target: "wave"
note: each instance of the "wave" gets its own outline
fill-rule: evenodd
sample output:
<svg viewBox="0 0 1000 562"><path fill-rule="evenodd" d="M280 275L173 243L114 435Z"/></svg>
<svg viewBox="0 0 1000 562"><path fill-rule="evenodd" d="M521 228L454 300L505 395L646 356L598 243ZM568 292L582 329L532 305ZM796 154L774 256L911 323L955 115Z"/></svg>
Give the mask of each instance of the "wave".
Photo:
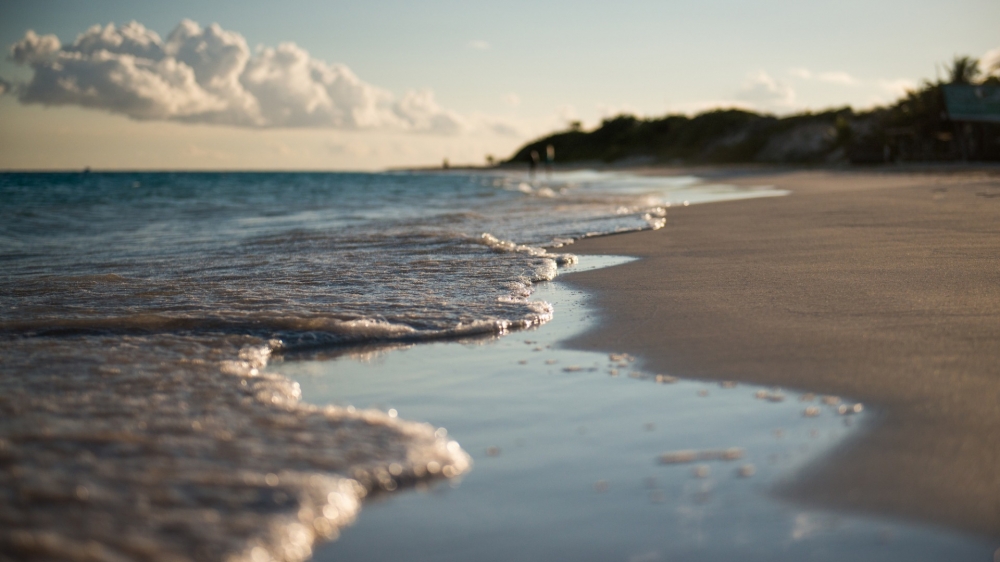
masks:
<svg viewBox="0 0 1000 562"><path fill-rule="evenodd" d="M113 306L100 307L92 306L82 312L59 300L51 308L58 314L37 312L17 318L0 319L0 338L162 334L166 333L194 335L215 333L244 335L280 339L284 349L321 346L356 345L379 342L412 342L459 338L490 334L496 335L543 324L552 318L553 310L549 303L529 301L533 284L554 279L559 268L577 263L576 256L566 253L553 253L542 247L520 244L485 233L477 237L465 237L466 242L484 246L498 254L516 254L534 259L509 264L510 271L495 280L496 302L517 307L507 307L506 311L520 314L512 317L481 316L482 310L470 311L462 318L440 315L436 318L419 309L417 313L397 312L392 319L354 314L307 313L302 305L286 311L252 311L198 306L191 312L150 311L148 306L131 305L123 307L128 314L115 315ZM122 288L145 299L174 297L183 291L176 286L148 285L137 279L112 273L106 274L37 277L32 288L19 289L22 297L47 298L71 288L104 289L111 293L98 296L114 296ZM426 269L439 262L427 259ZM571 239L562 239L563 244L573 243ZM420 261L412 261L418 268Z"/></svg>
<svg viewBox="0 0 1000 562"><path fill-rule="evenodd" d="M235 561L302 561L310 556L314 542L336 538L340 528L353 522L364 497L430 479L455 477L469 470L471 459L443 429L399 419L393 412L301 404L299 386L282 375L262 371L273 349L267 344L245 345L234 358L217 360L218 350L178 338L103 341L92 338L68 346L46 339L22 339L4 353L7 365L0 372L0 482L0 550L22 558L75 559L82 557L125 559L172 556ZM31 361L31 377L14 376L15 363ZM170 349L181 361L167 362L150 348ZM106 345L129 348L109 356Z"/></svg>
<svg viewBox="0 0 1000 562"><path fill-rule="evenodd" d="M22 558L192 558L220 560L304 560L317 540L334 538L355 516L364 497L425 480L458 476L470 468L470 459L443 429L399 419L396 413L302 404L297 383L264 369L271 355L369 353L422 341L496 335L545 323L554 315L550 303L530 300L534 283L551 280L577 257L555 251L582 237L663 226L668 198L645 193L662 183L676 199L691 181L557 173L551 185L528 185L515 178L401 175L244 175L227 179L213 174L142 175L136 179L161 186L155 191L133 189L130 175L0 175L0 192L10 194L1 211L4 269L0 285L0 551Z"/></svg>
<svg viewBox="0 0 1000 562"><path fill-rule="evenodd" d="M287 317L260 315L237 319L212 317L175 317L153 314L139 314L129 317L67 319L54 318L7 322L0 323L0 337L8 341L28 337L117 336L140 336L156 334L181 334L191 337L209 334L229 334L275 338L277 348L288 351L317 346L356 345L384 342L415 342L450 339L490 334L499 335L509 331L540 325L551 319L553 312L552 306L545 302L523 302L526 295L511 295L498 297L501 301L521 304L534 312L519 319L483 319L457 323L448 327L419 329L406 324L389 322L381 319L360 318L347 320L325 317Z"/></svg>

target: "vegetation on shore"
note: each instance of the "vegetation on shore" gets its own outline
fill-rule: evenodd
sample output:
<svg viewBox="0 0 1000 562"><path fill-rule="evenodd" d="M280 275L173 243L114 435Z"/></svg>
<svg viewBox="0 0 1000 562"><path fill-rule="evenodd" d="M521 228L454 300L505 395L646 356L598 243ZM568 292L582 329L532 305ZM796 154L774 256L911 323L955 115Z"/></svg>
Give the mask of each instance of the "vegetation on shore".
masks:
<svg viewBox="0 0 1000 562"><path fill-rule="evenodd" d="M890 106L861 111L846 107L819 112L807 112L781 117L739 109L720 109L704 112L692 117L678 114L655 118L642 118L625 114L606 119L594 130L584 132L577 121L568 129L533 141L520 148L507 163L531 163L532 152L544 159L550 145L561 164L569 162L703 164L764 162L779 163L875 163L895 161L950 161L957 160L1000 161L1000 123L962 123L950 120L945 107L944 88L947 84L971 84L1000 85L998 76L981 77L978 61L970 57L956 57L948 70L948 80L926 81Z"/></svg>

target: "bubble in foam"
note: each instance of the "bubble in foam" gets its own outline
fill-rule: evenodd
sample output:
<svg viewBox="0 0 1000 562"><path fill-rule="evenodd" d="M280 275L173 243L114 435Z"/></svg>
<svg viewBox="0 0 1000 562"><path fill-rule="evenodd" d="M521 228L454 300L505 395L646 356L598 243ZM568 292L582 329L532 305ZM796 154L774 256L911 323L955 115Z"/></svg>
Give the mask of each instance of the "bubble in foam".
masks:
<svg viewBox="0 0 1000 562"><path fill-rule="evenodd" d="M7 469L0 473L0 490L19 490L19 496L0 502L0 544L25 558L71 559L97 548L105 559L160 557L253 560L300 561L310 557L315 541L332 539L357 515L364 497L375 491L390 491L428 477L454 477L469 469L471 460L459 445L429 425L402 420L381 411L301 404L299 385L278 374L264 370L272 348L249 337L224 337L208 345L176 334L125 338L83 337L52 340L33 338L10 341L0 369L0 455ZM28 367L29 361L33 377L14 376ZM73 365L73 376L67 376L67 365Z"/></svg>

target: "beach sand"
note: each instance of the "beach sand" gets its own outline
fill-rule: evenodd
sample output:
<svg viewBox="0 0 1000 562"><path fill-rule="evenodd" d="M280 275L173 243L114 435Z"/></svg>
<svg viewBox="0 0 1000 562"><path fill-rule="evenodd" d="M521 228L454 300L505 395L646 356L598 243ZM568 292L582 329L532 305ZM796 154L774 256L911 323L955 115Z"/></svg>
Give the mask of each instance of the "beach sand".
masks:
<svg viewBox="0 0 1000 562"><path fill-rule="evenodd" d="M711 180L746 185L772 185L792 191L791 196L671 208L663 230L600 237L577 242L574 253L624 255L644 258L621 266L567 275L560 279L591 292L602 319L600 326L568 343L573 348L638 354L649 370L700 379L730 379L848 397L877 412L874 423L863 434L812 465L776 491L780 496L823 507L875 513L945 525L991 537L1000 537L1000 175L995 171L757 171L750 173L715 173Z"/></svg>

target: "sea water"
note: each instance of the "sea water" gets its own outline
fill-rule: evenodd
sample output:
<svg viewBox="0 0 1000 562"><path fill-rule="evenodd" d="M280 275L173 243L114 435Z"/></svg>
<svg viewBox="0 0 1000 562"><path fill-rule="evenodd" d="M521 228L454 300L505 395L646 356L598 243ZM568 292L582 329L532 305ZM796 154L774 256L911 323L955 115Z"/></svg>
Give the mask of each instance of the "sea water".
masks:
<svg viewBox="0 0 1000 562"><path fill-rule="evenodd" d="M650 179L582 172L537 179L500 174L37 173L0 175L0 465L0 551L27 558L300 560L309 557L316 541L334 538L355 516L363 498L429 479L455 477L469 470L469 456L442 428L401 419L393 412L302 402L299 383L265 368L271 355L497 335L547 322L555 313L550 303L530 297L535 283L550 279L575 257L558 250L581 236L662 226L668 204L696 197L739 197L777 193L702 185L693 177Z"/></svg>
<svg viewBox="0 0 1000 562"><path fill-rule="evenodd" d="M445 425L474 460L474 468L456 481L374 500L342 538L317 550L315 560L505 561L509 560L730 561L907 561L990 560L996 543L926 525L835 511L779 499L772 492L803 469L834 454L873 421L873 413L847 398L726 382L690 381L649 370L642 360L618 353L600 353L563 349L561 342L594 326L599 312L587 306L587 295L568 288L559 279L539 287L534 296L552 303L558 314L544 326L488 341L446 342L314 356L303 355L271 366L301 382L304 401L362 404ZM568 272L591 267L613 267L629 258L583 256Z"/></svg>
<svg viewBox="0 0 1000 562"><path fill-rule="evenodd" d="M470 408L486 398L486 385L466 397L442 373L453 352L432 342L507 342L561 314L555 299L538 298L535 288L575 262L570 243L582 237L664 226L671 205L783 194L766 186L748 189L707 184L693 177L640 177L627 174L576 172L533 178L518 174L410 173L354 174L180 173L0 174L0 464L0 550L25 558L300 560L310 557L316 544L336 538L354 521L363 502L391 496L401 488L490 473L485 462L470 472L479 448L458 445L475 434ZM346 389L303 393L304 367L327 357L363 357L416 345L441 363L426 363L419 386L397 385L413 396L433 396L437 409L378 407ZM530 463L547 464L573 445L559 438ZM609 479L606 498L614 497L620 485ZM537 402L533 408L558 411L558 404ZM372 384L397 384L386 372ZM566 505L554 497L545 509Z"/></svg>

